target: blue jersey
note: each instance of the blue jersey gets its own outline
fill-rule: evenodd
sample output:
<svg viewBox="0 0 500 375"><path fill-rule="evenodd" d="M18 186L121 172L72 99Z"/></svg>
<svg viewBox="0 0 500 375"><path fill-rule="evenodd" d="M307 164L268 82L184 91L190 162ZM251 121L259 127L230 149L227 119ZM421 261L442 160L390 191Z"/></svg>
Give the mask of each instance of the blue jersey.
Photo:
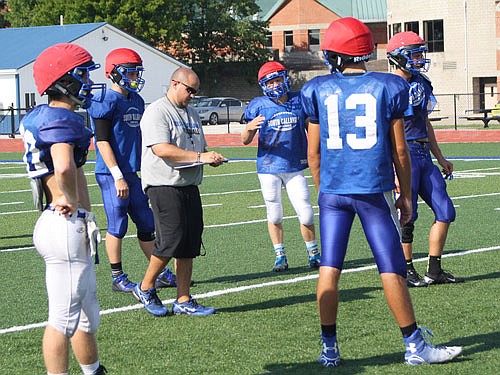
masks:
<svg viewBox="0 0 500 375"><path fill-rule="evenodd" d="M257 161L257 173L275 174L300 171L307 168L307 138L305 128L305 115L302 108L300 96L298 92L288 92L288 101L282 104L277 103L266 96L257 97L250 102L245 111L245 120L250 121L261 114L265 119L259 130Z"/></svg>
<svg viewBox="0 0 500 375"><path fill-rule="evenodd" d="M74 146L74 160L77 167L81 167L85 164L92 134L91 130L85 127L83 117L73 112L63 108L55 108L44 104L36 107L26 114L21 123L20 128L20 132L23 138L25 149L24 160L27 165L27 169L28 173L31 178L38 178L54 173L54 166L50 151L51 146L58 143L66 143Z"/></svg>
<svg viewBox="0 0 500 375"><path fill-rule="evenodd" d="M413 74L408 82L410 86L409 93L409 106L405 114L405 133L407 141L428 138L427 121L428 115L433 109L437 102L433 94L432 86L428 78L423 76L420 74Z"/></svg>
<svg viewBox="0 0 500 375"><path fill-rule="evenodd" d="M93 102L88 112L92 119L103 119L111 120L112 132L109 141L118 165L123 173L136 172L140 170L141 154L141 138L140 121L144 112L144 101L141 96L136 93L130 92L128 98L117 91L110 89L105 91L105 96L102 102ZM96 158L95 173L110 173L97 147L96 148ZM93 120L91 121L95 133L95 125Z"/></svg>
<svg viewBox="0 0 500 375"><path fill-rule="evenodd" d="M301 93L304 109L311 122L320 124L321 151L320 192L335 194L368 194L385 192L394 189L394 175L391 143L389 133L392 120L402 118L408 106L408 85L404 79L398 76L385 73L369 72L359 75L344 75L336 73L314 78L303 87Z"/></svg>

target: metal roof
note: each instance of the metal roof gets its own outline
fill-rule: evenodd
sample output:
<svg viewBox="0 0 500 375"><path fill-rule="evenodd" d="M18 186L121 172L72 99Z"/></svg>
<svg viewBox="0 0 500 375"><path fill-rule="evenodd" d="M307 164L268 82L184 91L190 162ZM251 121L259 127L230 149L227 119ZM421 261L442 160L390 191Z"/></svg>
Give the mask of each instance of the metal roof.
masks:
<svg viewBox="0 0 500 375"><path fill-rule="evenodd" d="M2 58L0 58L0 70L9 69L19 69L35 60L38 55L46 48L54 44L72 42L89 33L107 24L105 21L100 23L74 24L50 26L43 26L19 28L4 28L0 29L0 37L2 52Z"/></svg>
<svg viewBox="0 0 500 375"><path fill-rule="evenodd" d="M386 0L315 0L320 4L339 16L342 17L354 17L359 19L364 22L385 22L387 19L387 7ZM256 3L260 6L261 10L258 17L263 20L268 21L282 5L291 0L256 0Z"/></svg>

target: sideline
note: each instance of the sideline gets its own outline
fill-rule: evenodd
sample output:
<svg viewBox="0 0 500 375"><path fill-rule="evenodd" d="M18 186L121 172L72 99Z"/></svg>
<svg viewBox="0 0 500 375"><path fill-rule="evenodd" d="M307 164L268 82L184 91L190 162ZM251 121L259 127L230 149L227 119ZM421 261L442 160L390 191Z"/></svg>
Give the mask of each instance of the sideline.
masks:
<svg viewBox="0 0 500 375"><path fill-rule="evenodd" d="M242 292L266 287L270 287L278 285L292 284L319 278L317 273L312 275L303 276L285 280L280 280L263 283L224 289L193 295L193 298L197 299L201 299L224 295ZM15 326L0 330L0 336L5 334L19 332L27 330L46 326L49 322L46 321L22 326ZM462 256L497 250L499 250L500 246L492 246L494 247L482 248L453 253L445 254L441 257L443 258ZM110 314L142 309L144 305L140 304L137 304L116 308L99 311L101 316ZM373 265L348 269L344 269L342 273L349 273L360 272L368 270L376 269L376 265L374 263ZM165 304L172 304L176 299L168 299L161 301ZM422 262L427 261L427 257L414 259L414 262Z"/></svg>

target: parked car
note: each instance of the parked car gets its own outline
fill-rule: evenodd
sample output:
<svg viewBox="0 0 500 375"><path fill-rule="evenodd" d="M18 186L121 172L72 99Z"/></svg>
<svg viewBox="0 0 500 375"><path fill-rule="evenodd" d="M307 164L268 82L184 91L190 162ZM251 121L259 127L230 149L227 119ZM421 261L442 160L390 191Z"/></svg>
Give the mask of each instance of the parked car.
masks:
<svg viewBox="0 0 500 375"><path fill-rule="evenodd" d="M203 124L215 125L221 123L227 123L229 118L229 122L237 122L244 123L244 113L247 105L238 99L229 97L215 97L213 98L208 98L203 100L194 107L198 113Z"/></svg>
<svg viewBox="0 0 500 375"><path fill-rule="evenodd" d="M196 97L192 98L189 104L194 107L198 106L201 101L208 98L208 96L194 96Z"/></svg>

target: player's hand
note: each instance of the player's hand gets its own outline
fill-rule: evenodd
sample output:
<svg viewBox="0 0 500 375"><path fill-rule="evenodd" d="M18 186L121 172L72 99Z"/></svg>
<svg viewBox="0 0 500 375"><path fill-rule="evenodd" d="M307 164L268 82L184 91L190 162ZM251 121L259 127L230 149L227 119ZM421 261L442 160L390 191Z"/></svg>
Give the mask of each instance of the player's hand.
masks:
<svg viewBox="0 0 500 375"><path fill-rule="evenodd" d="M74 213L75 213L78 207L78 202L70 202L63 194L62 196L54 200L51 204L55 211L66 217L68 217Z"/></svg>
<svg viewBox="0 0 500 375"><path fill-rule="evenodd" d="M121 199L125 199L128 198L129 192L129 188L127 183L125 179L123 178L122 178L115 181L115 186L117 194L117 197Z"/></svg>
<svg viewBox="0 0 500 375"><path fill-rule="evenodd" d="M259 115L249 122L246 126L246 130L249 131L253 131L261 128L262 123L265 121L265 117L261 115Z"/></svg>
<svg viewBox="0 0 500 375"><path fill-rule="evenodd" d="M397 199L395 203L396 208L399 210L400 214L400 225L403 226L408 223L411 219L412 215L412 205L411 198L409 197L404 197L400 195Z"/></svg>
<svg viewBox="0 0 500 375"><path fill-rule="evenodd" d="M443 160L440 164L442 168L442 173L445 175L451 175L453 171L453 164L447 160L445 159L443 159Z"/></svg>

